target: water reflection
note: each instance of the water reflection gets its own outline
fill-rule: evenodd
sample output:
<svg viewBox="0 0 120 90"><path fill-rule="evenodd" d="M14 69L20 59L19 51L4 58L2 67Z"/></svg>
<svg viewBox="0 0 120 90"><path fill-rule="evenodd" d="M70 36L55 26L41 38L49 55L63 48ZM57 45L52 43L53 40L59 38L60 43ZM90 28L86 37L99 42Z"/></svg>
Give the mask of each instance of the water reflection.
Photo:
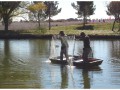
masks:
<svg viewBox="0 0 120 90"><path fill-rule="evenodd" d="M2 62L3 66L7 68L8 66L8 69L10 65L9 64L10 55L10 51L9 40L5 40L4 43L4 54L3 58L4 56L3 63Z"/></svg>
<svg viewBox="0 0 120 90"><path fill-rule="evenodd" d="M111 52L111 56L116 58L120 58L120 41L118 40L114 40L116 41L111 41L111 47L110 48Z"/></svg>
<svg viewBox="0 0 120 90"><path fill-rule="evenodd" d="M88 70L83 69L82 71L83 79L84 88L86 89L90 89L90 79L88 74Z"/></svg>
<svg viewBox="0 0 120 90"><path fill-rule="evenodd" d="M100 73L101 69L100 67L92 67L94 68L91 68L87 69L89 68L83 69L82 69L83 83L84 87L82 88L86 89L90 89L91 88L91 84L92 82L93 76L91 77L90 73L93 74L96 72L97 71L98 72L99 71ZM93 72L94 72L94 73L93 73Z"/></svg>
<svg viewBox="0 0 120 90"><path fill-rule="evenodd" d="M11 76L9 72L10 70L10 61L9 63L10 53L9 42L10 41L6 40L4 42L4 51L3 49L4 52L3 59L1 63L2 67L1 68L2 71L0 71L0 77L2 77L0 80L1 81L4 83L4 80L9 80L7 79ZM2 86L2 83L0 83L0 86Z"/></svg>
<svg viewBox="0 0 120 90"><path fill-rule="evenodd" d="M28 66L26 62L26 65L22 64L24 63L16 57L15 59L14 56L14 55L18 55L21 53L18 53L12 54L12 50L14 49L10 48L11 47L11 43L10 40L4 40L3 43L3 47L1 49L2 52L3 50L3 53L1 52L0 57L1 55L0 60L0 88L28 88L33 87L37 88L37 86L38 88L37 83L34 83L34 79L38 80L36 79L36 75L32 73L30 72L32 71L30 66L29 68L29 64ZM23 60L24 56L22 59L24 62L24 58ZM17 53L19 50L18 51L15 50ZM32 82L30 83L27 82Z"/></svg>
<svg viewBox="0 0 120 90"><path fill-rule="evenodd" d="M38 39L34 40L0 40L0 88L49 88L53 88L51 89L58 88L62 89L66 88L73 89L75 88L80 89L84 88L86 89L97 88L95 89L109 88L114 88L112 89L120 88L120 78L119 80L120 74L120 40L92 40L91 42L91 46L93 50L93 53L95 58L99 58L103 60L103 62L100 66L100 69L92 68L94 69L87 69L87 70L79 68L74 68L72 72L73 72L71 77L70 69L65 66L55 65L45 62L48 58L50 54L50 40L45 40ZM75 49L74 55L78 55L83 52L82 51L83 46L81 41L76 41L75 44ZM69 43L69 54L73 54L73 49L74 41L70 40ZM56 52L59 56L60 49L60 46L56 48ZM60 44L59 40L57 44L58 45Z"/></svg>
<svg viewBox="0 0 120 90"><path fill-rule="evenodd" d="M45 56L45 58L47 54L48 56L50 52L50 40L41 40L37 39L35 40L29 40L30 49L29 47L30 51L30 54L33 55L34 55L34 53Z"/></svg>
<svg viewBox="0 0 120 90"><path fill-rule="evenodd" d="M61 65L60 67L61 71L61 89L67 88L68 86L68 74L67 67L65 65Z"/></svg>

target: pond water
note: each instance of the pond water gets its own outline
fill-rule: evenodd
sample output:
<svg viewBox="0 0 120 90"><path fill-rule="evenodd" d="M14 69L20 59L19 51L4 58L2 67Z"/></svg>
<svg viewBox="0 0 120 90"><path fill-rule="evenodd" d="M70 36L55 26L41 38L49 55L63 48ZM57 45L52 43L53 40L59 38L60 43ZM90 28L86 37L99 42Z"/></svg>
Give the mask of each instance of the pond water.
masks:
<svg viewBox="0 0 120 90"><path fill-rule="evenodd" d="M24 40L0 40L0 88L27 88L56 89L65 89L63 88L71 89L75 89L73 88L80 89L86 88L97 89L119 89L120 87L120 40L91 40L91 45L93 52L93 56L96 58L102 59L103 63L98 67L100 68L95 68L87 70L82 69L71 66L71 67L67 65L66 66L62 66L57 64L53 64L49 61L50 51L50 46L51 40L33 39L28 39ZM82 53L83 44L82 41L79 41L69 40L69 54L73 55L78 55ZM55 40L56 44L56 55L59 55L60 49L60 42Z"/></svg>

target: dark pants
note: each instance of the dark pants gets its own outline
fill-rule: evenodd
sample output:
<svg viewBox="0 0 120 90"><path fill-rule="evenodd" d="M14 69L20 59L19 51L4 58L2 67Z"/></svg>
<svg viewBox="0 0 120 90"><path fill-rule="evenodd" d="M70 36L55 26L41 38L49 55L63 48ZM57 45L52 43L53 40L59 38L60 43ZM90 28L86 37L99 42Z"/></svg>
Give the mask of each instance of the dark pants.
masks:
<svg viewBox="0 0 120 90"><path fill-rule="evenodd" d="M90 48L83 48L83 56L82 54L83 60L84 62L88 62L88 57L90 53L91 55L92 49Z"/></svg>
<svg viewBox="0 0 120 90"><path fill-rule="evenodd" d="M61 47L60 58L60 60L63 60L63 55L65 55L67 61L69 57L68 56L68 47Z"/></svg>

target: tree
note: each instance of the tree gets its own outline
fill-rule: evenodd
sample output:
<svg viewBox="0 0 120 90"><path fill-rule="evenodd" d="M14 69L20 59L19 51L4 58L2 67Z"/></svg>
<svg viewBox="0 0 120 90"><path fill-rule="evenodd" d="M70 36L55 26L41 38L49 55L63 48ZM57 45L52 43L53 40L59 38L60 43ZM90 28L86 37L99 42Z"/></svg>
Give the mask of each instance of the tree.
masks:
<svg viewBox="0 0 120 90"><path fill-rule="evenodd" d="M28 15L29 11L28 10L28 6L30 6L31 2L29 1L22 1L19 5L19 9L17 9L17 12L19 12L19 15L16 17L21 17L26 21L28 21L26 15Z"/></svg>
<svg viewBox="0 0 120 90"><path fill-rule="evenodd" d="M14 12L18 7L20 3L20 1L0 1L0 15L3 20L4 24L4 30L7 31L8 31L8 27L9 21L12 17L18 15L18 14Z"/></svg>
<svg viewBox="0 0 120 90"><path fill-rule="evenodd" d="M32 11L32 15L33 14L35 19L36 19L37 22L38 20L39 30L41 25L40 24L42 19L45 15L45 12L46 6L43 2L39 1L41 2L35 2L29 6L28 7L28 11L29 9L31 13Z"/></svg>
<svg viewBox="0 0 120 90"><path fill-rule="evenodd" d="M60 4L56 1L45 1L44 3L47 7L46 12L45 10L46 16L47 17L49 18L49 31L51 28L51 21L50 20L52 19L50 18L56 15L61 12L61 7L59 10L58 8L58 4Z"/></svg>
<svg viewBox="0 0 120 90"><path fill-rule="evenodd" d="M120 31L120 5L120 1L111 1L107 6L107 12L106 10L107 15L113 15L115 19L113 23L112 30L113 32L114 30L114 26L116 21L117 22L119 23L119 30L117 31Z"/></svg>
<svg viewBox="0 0 120 90"><path fill-rule="evenodd" d="M93 1L77 1L77 5L74 4L76 3L71 3L72 7L77 10L77 13L75 14L78 14L78 17L83 17L83 26L84 28L87 21L87 17L89 17L89 16L94 14L95 9L96 9L94 4Z"/></svg>

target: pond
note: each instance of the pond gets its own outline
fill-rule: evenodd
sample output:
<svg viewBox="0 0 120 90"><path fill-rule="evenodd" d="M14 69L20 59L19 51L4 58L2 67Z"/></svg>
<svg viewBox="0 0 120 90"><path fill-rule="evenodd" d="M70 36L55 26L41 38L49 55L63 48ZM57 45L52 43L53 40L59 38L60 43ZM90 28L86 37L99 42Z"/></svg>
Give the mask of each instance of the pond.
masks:
<svg viewBox="0 0 120 90"><path fill-rule="evenodd" d="M71 66L73 67L67 66L69 65L64 66L56 64L52 64L49 59L50 53L50 48L51 40L34 39L16 40L2 40L4 39L0 40L0 88L26 88L55 89L75 89L73 88L80 89L88 88L93 89L119 89L120 87L120 40L91 40L91 45L93 52L93 56L96 58L102 59L103 63L98 67L100 68L94 69L86 70L78 68ZM73 55L80 55L82 52L83 45L82 41L80 41L68 40L69 44L69 54ZM60 41L58 40L54 42L56 42L56 55L59 55L60 49Z"/></svg>

